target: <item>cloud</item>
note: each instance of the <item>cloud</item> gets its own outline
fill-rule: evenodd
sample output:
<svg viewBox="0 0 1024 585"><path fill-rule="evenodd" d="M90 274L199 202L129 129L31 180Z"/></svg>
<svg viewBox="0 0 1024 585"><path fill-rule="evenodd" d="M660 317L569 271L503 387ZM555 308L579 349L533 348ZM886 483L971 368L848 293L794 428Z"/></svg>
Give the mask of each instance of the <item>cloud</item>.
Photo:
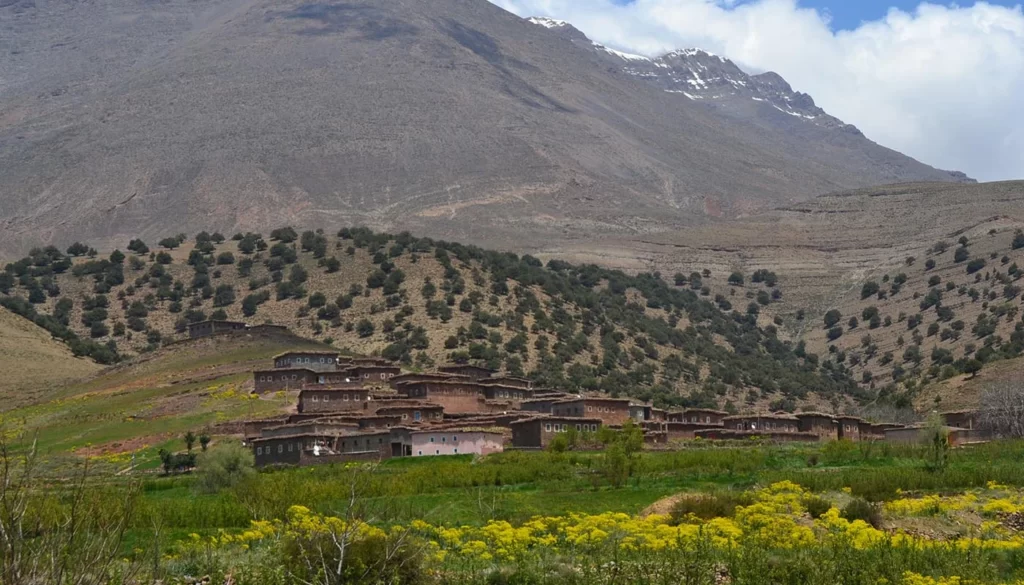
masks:
<svg viewBox="0 0 1024 585"><path fill-rule="evenodd" d="M740 3L730 0L636 0L626 4L609 0L492 0L495 4L522 16L547 16L567 20L596 41L621 50L653 56L676 48L699 47L728 57L750 71L778 71L796 90L809 93L825 111L859 127L869 138L937 167L963 171L981 180L1024 178L1024 10L979 3L964 8L922 3L911 13L892 8L882 19L863 23L854 30L832 31L826 14L800 6L793 0L756 0Z"/></svg>

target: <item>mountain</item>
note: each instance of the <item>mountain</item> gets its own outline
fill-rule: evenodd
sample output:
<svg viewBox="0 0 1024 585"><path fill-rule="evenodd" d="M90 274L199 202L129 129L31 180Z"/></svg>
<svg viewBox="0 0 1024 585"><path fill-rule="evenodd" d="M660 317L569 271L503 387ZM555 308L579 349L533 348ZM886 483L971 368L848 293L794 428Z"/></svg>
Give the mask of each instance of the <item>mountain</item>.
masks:
<svg viewBox="0 0 1024 585"><path fill-rule="evenodd" d="M24 318L0 307L0 369L5 373L0 382L0 393L5 403L4 411L12 406L29 402L54 389L77 379L86 377L99 371L101 367L90 360L74 356L67 346L52 338L47 331Z"/></svg>
<svg viewBox="0 0 1024 585"><path fill-rule="evenodd" d="M712 56L680 53L649 62L597 47L569 28L538 26L482 0L383 0L341 1L195 0L80 2L65 0L4 0L0 10L0 250L21 252L39 243L87 239L97 245L209 229L235 231L288 223L304 226L365 225L522 250L599 235L647 233L701 224L708 218L738 216L839 189L913 180L949 181L959 178L877 145L841 123L807 118L811 103L770 75L750 77ZM721 71L699 77L707 87L681 80L702 66ZM714 99L728 84L737 95ZM757 88L738 90L741 81Z"/></svg>

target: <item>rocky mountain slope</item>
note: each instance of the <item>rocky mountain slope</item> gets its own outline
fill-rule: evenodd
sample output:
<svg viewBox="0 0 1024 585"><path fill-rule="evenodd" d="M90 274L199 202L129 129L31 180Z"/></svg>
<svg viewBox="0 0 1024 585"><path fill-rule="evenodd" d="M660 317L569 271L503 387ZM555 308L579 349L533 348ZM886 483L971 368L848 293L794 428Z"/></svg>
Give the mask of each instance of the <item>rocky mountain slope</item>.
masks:
<svg viewBox="0 0 1024 585"><path fill-rule="evenodd" d="M178 231L258 229L279 224L332 227L359 224L518 249L606 234L649 233L764 209L837 189L909 180L952 180L957 178L877 145L811 109L810 99L785 91L785 83L770 76L741 77L723 60L681 53L651 62L624 57L509 14L484 0L379 0L318 2L249 0L71 2L67 0L8 0L0 10L0 249L20 253L38 243L88 239L98 245ZM729 87L737 99L710 99ZM740 82L758 86L749 100Z"/></svg>

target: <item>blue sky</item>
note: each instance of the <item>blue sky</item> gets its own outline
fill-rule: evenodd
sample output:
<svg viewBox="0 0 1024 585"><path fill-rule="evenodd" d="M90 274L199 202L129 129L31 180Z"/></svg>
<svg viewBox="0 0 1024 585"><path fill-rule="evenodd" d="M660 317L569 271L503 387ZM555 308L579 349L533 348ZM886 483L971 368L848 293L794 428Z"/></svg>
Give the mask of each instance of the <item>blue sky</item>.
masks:
<svg viewBox="0 0 1024 585"><path fill-rule="evenodd" d="M889 9L894 7L911 13L921 3L913 0L800 0L799 5L816 9L831 16L831 24L833 29L851 30L857 28L862 22L876 20L885 16ZM1020 3L1016 1L1000 0L989 0L989 4L1011 7ZM935 1L931 3L951 6L955 3ZM958 3L961 6L971 6L975 2L966 1Z"/></svg>

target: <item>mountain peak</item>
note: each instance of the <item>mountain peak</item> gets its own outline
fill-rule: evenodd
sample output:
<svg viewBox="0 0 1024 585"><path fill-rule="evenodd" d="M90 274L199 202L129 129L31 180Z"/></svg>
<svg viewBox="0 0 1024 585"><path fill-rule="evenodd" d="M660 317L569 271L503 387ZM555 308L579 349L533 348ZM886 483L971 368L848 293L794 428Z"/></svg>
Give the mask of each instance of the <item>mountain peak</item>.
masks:
<svg viewBox="0 0 1024 585"><path fill-rule="evenodd" d="M569 26L571 26L568 22L561 20L545 17L531 17L526 20L532 23L551 29L557 29Z"/></svg>

